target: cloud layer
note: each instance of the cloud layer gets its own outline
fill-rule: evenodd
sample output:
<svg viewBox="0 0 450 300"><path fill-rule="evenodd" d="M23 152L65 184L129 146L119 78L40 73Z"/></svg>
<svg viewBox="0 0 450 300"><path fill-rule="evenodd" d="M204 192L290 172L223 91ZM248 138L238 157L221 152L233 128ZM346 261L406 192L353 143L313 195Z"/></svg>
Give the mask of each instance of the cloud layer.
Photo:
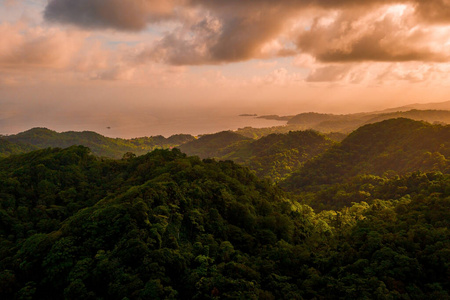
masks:
<svg viewBox="0 0 450 300"><path fill-rule="evenodd" d="M147 115L170 116L170 120L190 114L195 121L201 115L210 118L209 124L216 123L218 114L236 115L245 112L285 115L303 111L317 111L341 113L381 109L387 106L398 106L414 102L448 101L450 62L450 0L159 0L0 0L0 133L17 132L33 126L53 126L59 130L103 129L123 125L134 137L136 122L160 135L153 125L164 121L150 119Z"/></svg>
<svg viewBox="0 0 450 300"><path fill-rule="evenodd" d="M439 77L444 66L450 59L450 5L448 0L371 0L367 1L291 0L278 1L268 0L127 0L36 0L42 4L43 20L7 22L0 23L0 70L61 70L87 80L145 82L177 82L191 66L224 66L230 63L245 62L249 63L254 59L271 62L277 59L291 57L297 70L284 65L273 66L270 74L254 75L259 71L255 69L252 84L272 84L334 82L361 83L370 80L377 82L388 80L419 82ZM13 82L16 74L4 76L3 82ZM240 80L225 80L234 86ZM416 69L426 75L413 75ZM14 6L20 6L20 1L14 0ZM418 69L418 63L427 67ZM298 63L305 58L307 63Z"/></svg>
<svg viewBox="0 0 450 300"><path fill-rule="evenodd" d="M450 2L446 0L372 0L368 1L348 0L337 1L321 0L286 0L282 1L262 0L169 0L165 1L151 0L77 0L50 0L45 9L45 17L47 21L74 25L83 28L90 28L132 31L142 31L157 23L171 22L176 25L162 35L158 41L149 45L137 56L137 60L151 60L177 65L190 65L217 64L249 60L255 58L264 58L309 53L324 62L349 62L372 61L400 62L405 61L448 61L448 44L443 47L433 47L438 41L446 43L450 40L448 26L450 22Z"/></svg>
<svg viewBox="0 0 450 300"><path fill-rule="evenodd" d="M0 34L1 38L4 42L0 43L0 67L9 68L49 68L56 69L66 67L70 62L72 57L77 54L84 43L84 39L86 35L79 32L69 31L65 31L57 29L47 29L40 27L28 27L24 22L13 23L15 24L7 23L0 24Z"/></svg>
<svg viewBox="0 0 450 300"><path fill-rule="evenodd" d="M136 31L144 29L148 24L170 19L173 17L175 8L180 1L174 0L166 0L162 1L156 0L132 0L128 1L116 0L79 0L75 1L67 0L50 0L45 10L44 14L47 21L72 24L86 28L112 28L116 29Z"/></svg>

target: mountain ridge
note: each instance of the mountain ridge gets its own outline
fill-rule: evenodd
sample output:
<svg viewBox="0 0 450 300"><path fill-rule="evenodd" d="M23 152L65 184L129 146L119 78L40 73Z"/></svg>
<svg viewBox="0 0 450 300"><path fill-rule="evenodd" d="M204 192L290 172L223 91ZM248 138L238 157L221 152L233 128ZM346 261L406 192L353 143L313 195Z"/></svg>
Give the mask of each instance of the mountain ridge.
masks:
<svg viewBox="0 0 450 300"><path fill-rule="evenodd" d="M161 136L135 138L131 139L110 138L92 131L84 131L80 132L74 131L58 132L42 127L36 127L14 135L2 136L0 139L15 143L28 144L39 148L54 147L66 148L75 145L83 145L90 148L93 153L98 155L116 158L121 158L127 152L132 152L138 155L144 154L156 148L168 148L180 145L180 144L194 139L192 135L181 134L173 135L168 138Z"/></svg>
<svg viewBox="0 0 450 300"><path fill-rule="evenodd" d="M340 143L331 148L315 159L307 162L302 168L287 178L283 185L292 190L301 189L302 186L311 186L338 183L357 175L362 175L366 173L380 176L389 171L401 174L416 171L437 171L450 172L450 146L450 125L433 125L426 122L418 121L402 118L397 118L362 126L351 134Z"/></svg>

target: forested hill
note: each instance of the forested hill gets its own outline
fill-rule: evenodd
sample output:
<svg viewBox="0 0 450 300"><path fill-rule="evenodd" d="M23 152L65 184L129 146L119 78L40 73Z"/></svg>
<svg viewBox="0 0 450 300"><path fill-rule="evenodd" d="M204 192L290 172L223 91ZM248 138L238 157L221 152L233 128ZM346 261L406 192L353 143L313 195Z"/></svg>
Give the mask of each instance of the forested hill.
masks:
<svg viewBox="0 0 450 300"><path fill-rule="evenodd" d="M349 133L364 125L378 122L394 118L406 118L433 123L441 123L450 124L450 110L417 110L415 109L407 111L385 112L362 113L341 115L312 113L305 113L299 114L291 118L287 123L291 126L301 126L301 129L313 129L322 132L336 132Z"/></svg>
<svg viewBox="0 0 450 300"><path fill-rule="evenodd" d="M0 295L4 300L25 295L34 299L65 298L73 299L176 298L210 297L213 292L226 298L235 297L254 298L260 295L283 297L282 289L275 288L272 294L263 285L262 279L277 282L277 267L273 264L257 266L263 245L274 245L264 252L275 256L278 240L283 248L286 243L299 244L305 233L297 232L305 221L292 208L293 204L283 196L281 191L259 180L245 169L231 162L202 161L195 157L188 157L177 150L157 150L144 156L120 160L101 160L91 155L87 148L80 146L63 149L46 149L0 160L0 194L2 198L0 214Z"/></svg>
<svg viewBox="0 0 450 300"><path fill-rule="evenodd" d="M238 143L223 150L224 155L218 158L223 159L229 159L246 166L255 171L260 178L265 177L275 181L281 180L300 167L303 163L317 155L322 153L335 143L318 132L309 130L307 131L294 131L284 134L272 134L250 142L244 143Z"/></svg>
<svg viewBox="0 0 450 300"><path fill-rule="evenodd" d="M285 125L283 126L276 126L264 128L258 128L246 127L237 129L235 132L241 135L254 139L258 139L265 136L272 134L286 134L292 131L297 131L312 130L301 125ZM343 140L348 134L337 132L327 132L322 134L334 141L338 141L339 142Z"/></svg>
<svg viewBox="0 0 450 300"><path fill-rule="evenodd" d="M209 158L218 157L222 156L224 152L227 152L223 150L230 146L239 142L251 141L252 139L241 135L231 131L223 131L218 133L203 135L197 139L184 144L179 147L181 151L190 155L195 155L201 158Z"/></svg>
<svg viewBox="0 0 450 300"><path fill-rule="evenodd" d="M310 130L308 131L293 131L283 134L271 134L256 140L244 137L236 133L229 131L203 136L198 139L182 145L178 148L189 155L196 155L202 158L215 158L219 160L231 160L248 167L255 172L261 178L265 177L275 181L281 180L298 168L306 161L330 148L335 143L325 136L315 131Z"/></svg>
<svg viewBox="0 0 450 300"><path fill-rule="evenodd" d="M38 147L28 144L22 143L14 143L0 137L0 158L6 157L12 155L24 153L39 149L38 148Z"/></svg>
<svg viewBox="0 0 450 300"><path fill-rule="evenodd" d="M87 147L76 146L65 149L44 149L0 160L0 299L321 299L449 299L450 199L448 195L450 177L439 173L417 173L399 178L373 182L372 188L378 191L378 199L369 204L362 202L340 211L324 211L317 215L310 207L289 200L283 192L268 182L260 180L246 169L228 161L224 162L188 157L177 150L157 150L140 157L128 156L121 160L100 159L92 155Z"/></svg>
<svg viewBox="0 0 450 300"><path fill-rule="evenodd" d="M64 148L76 145L82 145L90 148L93 153L100 156L115 158L121 158L127 152L132 152L138 155L144 154L156 148L166 148L178 146L194 139L191 135L182 134L174 135L168 138L162 136L146 137L130 139L112 138L106 137L94 132L89 131L77 132L72 131L59 133L45 128L34 128L27 131L14 135L4 136L0 140L6 140L11 142L31 145L37 148L57 147Z"/></svg>
<svg viewBox="0 0 450 300"><path fill-rule="evenodd" d="M303 168L293 174L282 185L290 190L294 190L315 185L343 182L347 179L357 175L366 174L381 175L386 174L403 174L416 171L441 171L446 173L450 172L450 126L436 125L402 118L398 118L364 126L355 131L340 143L330 149L319 157L306 163Z"/></svg>

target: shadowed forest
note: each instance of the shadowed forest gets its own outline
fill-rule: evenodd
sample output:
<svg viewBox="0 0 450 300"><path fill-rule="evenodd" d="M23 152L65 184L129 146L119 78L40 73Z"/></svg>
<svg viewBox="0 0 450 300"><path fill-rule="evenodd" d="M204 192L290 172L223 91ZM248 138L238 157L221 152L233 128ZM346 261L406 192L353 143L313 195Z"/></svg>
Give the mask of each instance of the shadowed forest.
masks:
<svg viewBox="0 0 450 300"><path fill-rule="evenodd" d="M59 133L43 128L37 128L15 135L0 137L0 298L5 299L365 299L450 299L450 126L403 118L368 122L350 133L342 130L320 132L316 129L294 130L289 126L260 129L247 128L196 137L189 135L147 137L128 140L108 138L92 132L71 132Z"/></svg>
<svg viewBox="0 0 450 300"><path fill-rule="evenodd" d="M324 300L450 300L450 0L279 0L0 0L0 300L145 300L149 299Z"/></svg>

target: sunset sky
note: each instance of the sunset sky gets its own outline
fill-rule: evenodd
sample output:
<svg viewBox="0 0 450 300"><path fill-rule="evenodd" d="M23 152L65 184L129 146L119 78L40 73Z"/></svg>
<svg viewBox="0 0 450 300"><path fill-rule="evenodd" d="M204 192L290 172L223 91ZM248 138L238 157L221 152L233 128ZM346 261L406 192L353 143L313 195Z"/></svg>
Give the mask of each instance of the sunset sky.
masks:
<svg viewBox="0 0 450 300"><path fill-rule="evenodd" d="M378 110L407 104L446 101L450 99L450 0L334 0L25 0L0 0L0 134L16 133L36 126L43 126L58 130L96 130L103 134L122 136L169 134L173 131L191 130L182 122L209 122L243 113L290 115L310 111L342 113ZM108 134L107 126L118 129Z"/></svg>

